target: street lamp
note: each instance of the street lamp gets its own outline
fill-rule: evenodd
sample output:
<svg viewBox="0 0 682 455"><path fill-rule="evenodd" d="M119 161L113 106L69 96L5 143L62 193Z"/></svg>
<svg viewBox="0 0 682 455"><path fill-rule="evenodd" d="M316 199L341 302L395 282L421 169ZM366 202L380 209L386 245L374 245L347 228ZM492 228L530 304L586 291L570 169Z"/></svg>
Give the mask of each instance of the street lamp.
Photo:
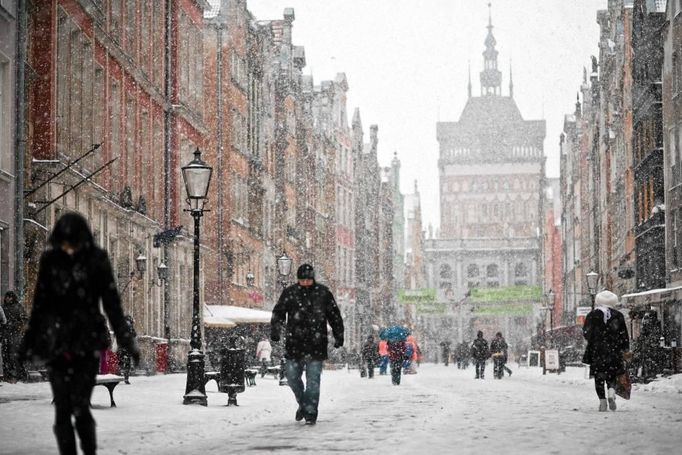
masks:
<svg viewBox="0 0 682 455"><path fill-rule="evenodd" d="M201 153L197 147L194 153L194 159L189 163L181 168L183 180L185 184L190 213L194 220L193 301L193 310L190 345L191 349L188 355L186 392L183 398L183 404L199 404L207 407L207 399L205 391L204 373L205 367L204 354L201 349L201 323L199 295L200 229L200 219L203 214L212 172L212 168L201 159Z"/></svg>
<svg viewBox="0 0 682 455"><path fill-rule="evenodd" d="M280 283L283 290L286 288L287 283L286 279L291 272L292 259L287 256L285 251L282 255L276 260L277 264L278 273L280 277ZM279 383L280 386L284 386L288 385L288 381L285 376L285 370L286 364L283 355L280 360ZM285 344L285 340L283 340L283 344Z"/></svg>
<svg viewBox="0 0 682 455"><path fill-rule="evenodd" d="M599 276L596 272L592 271L586 274L586 277L588 290L591 296L591 309L594 310L595 302L595 298L597 290L597 287Z"/></svg>
<svg viewBox="0 0 682 455"><path fill-rule="evenodd" d="M157 267L157 276L158 282L156 279L152 281L152 285L160 287L163 286L164 281L168 278L168 269L167 265L163 262L161 262Z"/></svg>
<svg viewBox="0 0 682 455"><path fill-rule="evenodd" d="M253 273L249 272L246 275L246 281L247 287L253 287L255 282L255 277Z"/></svg>
<svg viewBox="0 0 682 455"><path fill-rule="evenodd" d="M135 266L136 270L130 272L129 278L125 285L121 291L123 295L127 288L132 282L134 280L138 279L142 279L146 270L146 262L147 258L140 252L137 258L135 258Z"/></svg>
<svg viewBox="0 0 682 455"><path fill-rule="evenodd" d="M547 295L548 300L546 310L549 311L550 315L550 332L552 332L553 328L553 313L555 309L554 304L555 306L555 295L554 290L550 289Z"/></svg>
<svg viewBox="0 0 682 455"><path fill-rule="evenodd" d="M291 271L292 259L287 256L285 251L277 260L277 264L278 272L280 276L280 281L283 288L286 288L286 278L290 275Z"/></svg>

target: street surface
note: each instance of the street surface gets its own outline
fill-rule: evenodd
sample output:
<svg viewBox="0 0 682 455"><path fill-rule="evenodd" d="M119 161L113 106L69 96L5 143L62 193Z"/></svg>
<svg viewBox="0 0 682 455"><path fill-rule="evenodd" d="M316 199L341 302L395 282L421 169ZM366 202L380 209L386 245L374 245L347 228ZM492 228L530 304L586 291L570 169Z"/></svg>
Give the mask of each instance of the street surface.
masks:
<svg viewBox="0 0 682 455"><path fill-rule="evenodd" d="M541 370L512 367L514 374L501 380L492 380L492 367L488 364L486 380L474 380L473 368L463 371L441 365L424 364L416 375L404 376L402 386L392 386L388 376L377 376L371 380L360 378L357 370L324 371L319 418L316 426L307 426L294 421L295 406L293 396L288 387L280 387L274 377L256 378L257 384L238 396L240 407L225 407L227 395L218 392L214 381L207 386L208 407L181 405L186 376L176 375L131 378L132 385L119 384L114 394L118 408L109 408L108 392L104 387L96 386L92 401L98 428L99 454L154 454L333 453L369 453L418 454L427 449L430 453L579 454L676 454L682 446L682 375L634 387L631 401L618 400L617 412L599 413L592 382L584 379L582 368L571 368L564 374L542 376ZM53 415L49 383L21 384L3 384L0 388L0 454L55 454L57 447L51 430Z"/></svg>

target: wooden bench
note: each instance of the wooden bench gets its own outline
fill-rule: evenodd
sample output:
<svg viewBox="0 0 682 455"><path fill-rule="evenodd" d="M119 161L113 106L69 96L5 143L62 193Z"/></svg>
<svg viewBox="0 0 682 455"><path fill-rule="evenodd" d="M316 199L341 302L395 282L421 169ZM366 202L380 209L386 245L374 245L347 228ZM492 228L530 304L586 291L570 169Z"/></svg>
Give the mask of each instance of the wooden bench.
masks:
<svg viewBox="0 0 682 455"><path fill-rule="evenodd" d="M113 392L115 388L120 382L124 381L124 378L120 376L111 374L104 375L97 375L95 385L101 385L107 388L109 392L110 398L110 407L116 407L115 400L114 402Z"/></svg>

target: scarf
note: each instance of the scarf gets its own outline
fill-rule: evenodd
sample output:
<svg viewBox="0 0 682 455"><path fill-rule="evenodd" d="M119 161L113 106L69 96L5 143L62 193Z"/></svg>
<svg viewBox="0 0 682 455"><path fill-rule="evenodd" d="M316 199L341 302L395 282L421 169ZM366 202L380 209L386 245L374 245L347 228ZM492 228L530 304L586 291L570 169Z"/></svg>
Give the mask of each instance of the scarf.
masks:
<svg viewBox="0 0 682 455"><path fill-rule="evenodd" d="M598 306L594 309L603 312L603 316L604 324L606 325L611 317L611 308L607 306L603 305Z"/></svg>

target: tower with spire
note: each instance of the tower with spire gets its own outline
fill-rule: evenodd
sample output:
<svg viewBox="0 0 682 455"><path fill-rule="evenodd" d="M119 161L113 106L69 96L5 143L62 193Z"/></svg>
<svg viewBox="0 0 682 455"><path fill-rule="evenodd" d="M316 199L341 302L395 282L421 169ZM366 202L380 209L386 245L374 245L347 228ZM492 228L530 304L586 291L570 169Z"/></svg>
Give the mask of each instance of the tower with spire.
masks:
<svg viewBox="0 0 682 455"><path fill-rule="evenodd" d="M488 31L485 41L485 49L483 53L484 61L484 69L480 72L481 96L501 96L501 73L498 69L497 61L498 53L495 47L496 41L492 32L493 28L492 21L491 5L489 2L489 22L487 27Z"/></svg>
<svg viewBox="0 0 682 455"><path fill-rule="evenodd" d="M489 10L483 57L483 67L480 73L480 96L472 96L470 68L467 87L468 97L458 121L437 121L437 138L439 145L440 232L437 238L427 239L425 245L429 280L428 287L436 289L440 301L447 301L447 295L462 296L472 288L529 286L534 289L542 283L542 245L544 222L542 207L544 180L544 142L546 131L545 120L525 120L516 104L510 60L508 96L502 94L502 75L498 65L497 43L493 33L492 14ZM503 307L486 316L475 317L469 326L491 332L505 326L506 337L518 341L533 327L533 313L506 314ZM470 339L471 333L460 333L457 338Z"/></svg>

